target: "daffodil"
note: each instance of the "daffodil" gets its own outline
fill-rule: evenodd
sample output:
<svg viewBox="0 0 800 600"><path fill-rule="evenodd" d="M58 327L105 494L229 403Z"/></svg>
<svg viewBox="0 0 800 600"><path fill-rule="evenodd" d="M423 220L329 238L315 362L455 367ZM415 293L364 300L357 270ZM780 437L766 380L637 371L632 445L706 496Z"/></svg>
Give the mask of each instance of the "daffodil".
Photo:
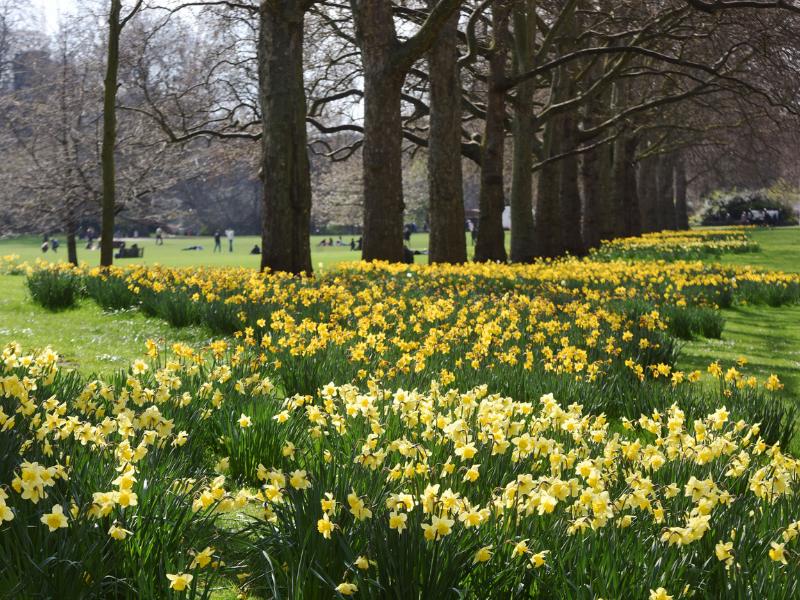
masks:
<svg viewBox="0 0 800 600"><path fill-rule="evenodd" d="M52 507L52 511L49 513L45 513L40 519L43 524L47 525L50 532L54 532L58 529L68 527L68 522L61 505L57 504Z"/></svg>
<svg viewBox="0 0 800 600"><path fill-rule="evenodd" d="M191 583L194 575L182 573L168 574L166 576L170 583L169 585L170 589L180 592L185 590Z"/></svg>

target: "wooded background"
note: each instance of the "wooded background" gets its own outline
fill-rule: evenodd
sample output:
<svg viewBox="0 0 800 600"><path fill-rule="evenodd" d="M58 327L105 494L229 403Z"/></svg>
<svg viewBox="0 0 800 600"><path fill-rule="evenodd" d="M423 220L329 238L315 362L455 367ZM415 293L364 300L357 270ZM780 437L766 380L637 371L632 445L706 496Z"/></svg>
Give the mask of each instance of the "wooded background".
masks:
<svg viewBox="0 0 800 600"><path fill-rule="evenodd" d="M524 262L569 253L580 256L604 239L688 226L688 204L716 190L800 183L796 158L800 120L800 4L789 0L639 0L213 1L101 0L85 2L50 32L25 1L0 0L0 227L4 233L63 231L74 256L75 238L81 227L94 222L103 229L103 264L110 264L113 234L120 226L148 231L158 226L202 234L227 227L263 234L262 267L299 273L311 271L309 236L314 230L343 226L363 234L363 259L403 260L403 225L412 222L429 229L431 262L466 261L465 220L474 213L478 228L474 259ZM510 256L506 250L501 214L508 205L512 216Z"/></svg>

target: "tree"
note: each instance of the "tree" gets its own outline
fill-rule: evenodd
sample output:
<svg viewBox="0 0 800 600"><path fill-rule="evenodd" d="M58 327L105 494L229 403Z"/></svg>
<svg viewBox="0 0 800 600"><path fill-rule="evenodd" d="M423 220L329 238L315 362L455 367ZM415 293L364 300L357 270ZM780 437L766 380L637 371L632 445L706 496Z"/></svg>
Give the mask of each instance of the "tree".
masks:
<svg viewBox="0 0 800 600"><path fill-rule="evenodd" d="M430 50L442 29L460 4L460 0L438 0L417 32L404 41L399 40L395 27L392 2L388 0L350 0L355 26L355 40L361 52L364 82L364 110L363 173L365 202L362 258L367 260L403 261L403 224L402 147L403 132L401 104L403 83L414 62Z"/></svg>
<svg viewBox="0 0 800 600"><path fill-rule="evenodd" d="M512 4L511 0L496 0L492 7L491 15L492 47L488 58L489 70L486 95L485 127L482 143L480 205L479 227L475 249L475 261L506 261L505 236L502 224L502 215L505 204L504 171L505 130L506 112L506 74L509 39L509 21Z"/></svg>
<svg viewBox="0 0 800 600"><path fill-rule="evenodd" d="M113 244L116 208L116 174L115 151L117 140L117 99L119 80L120 54L120 41L123 30L130 21L142 8L144 0L137 0L127 14L123 17L123 0L109 0L108 21L108 36L103 100L103 135L101 155L102 187L101 252L100 264L105 267L113 265Z"/></svg>
<svg viewBox="0 0 800 600"><path fill-rule="evenodd" d="M312 3L308 0L263 0L260 7L259 84L263 127L262 144L263 152L262 177L264 185L264 218L262 232L262 269L310 274L312 270L310 248L311 182L307 145L306 116L307 105L304 84L304 16Z"/></svg>
<svg viewBox="0 0 800 600"><path fill-rule="evenodd" d="M428 55L430 87L430 121L428 151L428 180L430 212L429 262L462 263L467 261L461 149L461 88L458 43L458 25L460 13L456 11L448 19L439 35L439 40L430 51ZM429 9L435 9L436 0L428 0Z"/></svg>

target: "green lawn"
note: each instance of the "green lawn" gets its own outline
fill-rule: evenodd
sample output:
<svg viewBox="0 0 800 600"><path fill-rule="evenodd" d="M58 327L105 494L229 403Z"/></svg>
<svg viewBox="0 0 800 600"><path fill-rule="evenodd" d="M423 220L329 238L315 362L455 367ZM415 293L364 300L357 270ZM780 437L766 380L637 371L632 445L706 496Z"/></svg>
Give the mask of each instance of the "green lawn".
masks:
<svg viewBox="0 0 800 600"><path fill-rule="evenodd" d="M212 237L186 237L166 238L162 246L156 246L154 238L143 238L128 241L128 245L134 242L144 249L143 259L120 259L114 262L119 265L144 264L150 265L155 264L179 267L200 265L207 266L241 266L259 268L260 256L248 254L255 244L261 245L260 237L253 236L244 236L235 238L233 254L228 251L227 241L223 239L223 253L213 253L214 242ZM63 236L59 237L61 244L56 254L51 251L44 254L40 251L41 238L32 236L0 240L0 256L12 254L19 255L23 261L32 262L38 259L42 259L52 262L67 260ZM328 240L330 236L312 236L312 263L315 270L329 268L343 262L356 261L360 259L360 251L350 251L349 244L351 239L357 239L358 236L342 236L342 240L347 246L319 247L319 241ZM99 261L99 250L89 251L84 248L85 244L79 244L78 257L80 261L90 265L97 265ZM409 248L413 250L427 250L428 234L413 234ZM202 246L203 250L195 251L183 250L193 246ZM427 262L427 256L416 256L416 262ZM334 235L334 242L339 239Z"/></svg>
<svg viewBox="0 0 800 600"><path fill-rule="evenodd" d="M741 355L749 362L744 371L763 377L775 372L785 385L788 401L800 402L800 306L794 306L774 308L766 306L737 306L722 312L726 322L721 340L703 339L689 342L684 346L678 366L686 370L699 369L704 370L713 360L718 360L730 367ZM791 228L761 229L753 231L753 237L761 247L761 252L725 255L721 261L728 264L751 265L761 268L795 272L800 271L800 227Z"/></svg>
<svg viewBox="0 0 800 600"><path fill-rule="evenodd" d="M0 347L11 341L19 342L26 349L41 348L50 344L61 355L65 365L75 367L85 374L95 373L105 375L127 366L134 358L141 357L145 351L145 341L149 338L171 342L180 341L195 344L211 340L211 333L200 327L174 329L161 319L149 318L136 310L106 313L91 300L82 300L76 308L54 313L35 304L30 300L23 276L0 275Z"/></svg>
<svg viewBox="0 0 800 600"><path fill-rule="evenodd" d="M787 272L800 272L800 227L787 227L785 228L759 228L753 230L751 236L761 247L761 252L724 255L720 262L727 264L745 265Z"/></svg>

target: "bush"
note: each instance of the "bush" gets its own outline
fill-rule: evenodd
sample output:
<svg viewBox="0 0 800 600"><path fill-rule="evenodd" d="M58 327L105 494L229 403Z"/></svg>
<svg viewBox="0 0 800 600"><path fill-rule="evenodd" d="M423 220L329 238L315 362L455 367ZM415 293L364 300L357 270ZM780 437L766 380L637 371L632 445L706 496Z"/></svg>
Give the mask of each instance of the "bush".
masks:
<svg viewBox="0 0 800 600"><path fill-rule="evenodd" d="M705 207L701 216L701 224L706 225L723 225L743 222L768 225L796 225L797 221L790 202L784 199L784 194L779 195L770 190L746 190L718 193L705 200ZM778 211L777 219L765 213L765 211Z"/></svg>
<svg viewBox="0 0 800 600"><path fill-rule="evenodd" d="M136 297L128 287L128 285L124 279L116 277L86 277L84 284L87 295L94 300L103 308L107 310L121 310L129 308L136 304Z"/></svg>
<svg viewBox="0 0 800 600"><path fill-rule="evenodd" d="M691 340L698 336L715 339L720 339L724 328L725 319L719 312L709 308L703 307L666 307L664 311L669 323L669 332L682 340Z"/></svg>
<svg viewBox="0 0 800 600"><path fill-rule="evenodd" d="M54 268L38 269L27 277L27 286L33 301L51 311L63 310L74 306L80 294L81 284L80 279L71 272Z"/></svg>

